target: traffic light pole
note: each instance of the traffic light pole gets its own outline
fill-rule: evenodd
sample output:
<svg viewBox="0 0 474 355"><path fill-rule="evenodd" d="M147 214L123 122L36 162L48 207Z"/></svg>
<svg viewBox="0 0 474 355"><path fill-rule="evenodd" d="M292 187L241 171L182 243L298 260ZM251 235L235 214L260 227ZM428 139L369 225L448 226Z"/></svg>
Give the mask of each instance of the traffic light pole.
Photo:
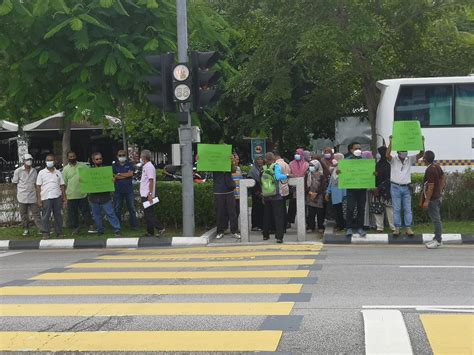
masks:
<svg viewBox="0 0 474 355"><path fill-rule="evenodd" d="M185 113L187 117L187 123L180 126L180 135L182 179L182 194L183 216L183 236L188 237L194 237L195 229L194 206L193 164L192 149L192 133L191 126L190 103L179 104L179 111ZM188 58L187 54L188 48L187 17L186 0L176 0L177 18L178 61L180 63L188 63Z"/></svg>

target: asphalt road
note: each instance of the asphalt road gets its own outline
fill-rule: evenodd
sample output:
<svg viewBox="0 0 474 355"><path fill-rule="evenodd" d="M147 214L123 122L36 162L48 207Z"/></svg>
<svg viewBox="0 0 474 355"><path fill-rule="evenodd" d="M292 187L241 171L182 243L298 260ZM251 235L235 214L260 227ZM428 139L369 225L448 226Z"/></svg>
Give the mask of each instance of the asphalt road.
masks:
<svg viewBox="0 0 474 355"><path fill-rule="evenodd" d="M299 354L343 353L347 354L382 353L474 353L474 248L470 246L447 246L438 250L428 250L422 246L336 246L283 244L272 246L229 246L173 249L62 250L46 251L0 252L0 351L86 351L95 353L100 351L199 352L271 352Z"/></svg>

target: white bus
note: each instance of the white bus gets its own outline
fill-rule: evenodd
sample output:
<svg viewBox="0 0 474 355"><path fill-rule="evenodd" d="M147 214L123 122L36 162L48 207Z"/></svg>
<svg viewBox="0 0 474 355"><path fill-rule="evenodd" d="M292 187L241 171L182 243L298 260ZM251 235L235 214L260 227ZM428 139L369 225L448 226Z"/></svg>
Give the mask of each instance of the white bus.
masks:
<svg viewBox="0 0 474 355"><path fill-rule="evenodd" d="M425 140L425 149L435 151L436 161L441 164L445 171L461 171L474 167L474 76L466 76L464 77L444 77L422 78L391 79L378 81L377 86L381 92L380 100L377 111L376 123L378 146L382 145L382 137L388 143L388 138L392 134L393 120L419 120ZM419 162L414 172L424 171Z"/></svg>

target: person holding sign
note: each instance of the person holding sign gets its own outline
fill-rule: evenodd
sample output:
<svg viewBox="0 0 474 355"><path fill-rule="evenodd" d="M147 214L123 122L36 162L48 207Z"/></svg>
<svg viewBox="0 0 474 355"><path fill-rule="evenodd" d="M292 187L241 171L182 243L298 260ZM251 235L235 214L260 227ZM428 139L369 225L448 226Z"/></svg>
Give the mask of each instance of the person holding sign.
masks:
<svg viewBox="0 0 474 355"><path fill-rule="evenodd" d="M146 208L144 204L144 214L146 225L147 233L145 237L155 237L155 228L158 232L158 236L162 235L165 230L161 225L158 220L153 207L156 190L156 170L154 166L151 162L151 152L148 150L142 150L140 156L140 161L143 165L142 170L142 174L140 184L140 195L142 203L147 202L151 204Z"/></svg>
<svg viewBox="0 0 474 355"><path fill-rule="evenodd" d="M401 214L402 207L404 211L404 224L406 228L406 234L411 237L415 235L411 228L413 220L411 201L412 200L410 184L411 184L411 168L417 161L423 157L423 149L416 155L408 155L407 151L397 151L397 155L392 156L391 152L392 148L392 136L390 136L390 142L386 152L386 157L391 166L390 178L391 184L390 195L391 193L394 218L394 223L395 229L393 233L394 238L400 236L400 229L402 225Z"/></svg>
<svg viewBox="0 0 474 355"><path fill-rule="evenodd" d="M89 201L91 205L93 215L97 229L98 234L103 234L105 230L103 224L101 210L105 213L106 217L113 229L115 234L115 237L119 237L121 229L120 223L113 209L111 195L110 190L103 192L89 193ZM101 153L96 152L92 154L92 160L95 168L99 168L103 166L103 158ZM110 178L110 182L114 183L113 182L113 178L111 173Z"/></svg>
<svg viewBox="0 0 474 355"><path fill-rule="evenodd" d="M58 237L64 237L62 228L63 222L61 208L62 210L62 205L67 203L65 191L65 184L62 173L54 167L54 162L55 158L53 154L48 154L46 157L46 168L40 171L36 181L38 206L42 209L42 231L43 239L49 239L50 235L50 226L49 224L52 213L54 217L54 227Z"/></svg>

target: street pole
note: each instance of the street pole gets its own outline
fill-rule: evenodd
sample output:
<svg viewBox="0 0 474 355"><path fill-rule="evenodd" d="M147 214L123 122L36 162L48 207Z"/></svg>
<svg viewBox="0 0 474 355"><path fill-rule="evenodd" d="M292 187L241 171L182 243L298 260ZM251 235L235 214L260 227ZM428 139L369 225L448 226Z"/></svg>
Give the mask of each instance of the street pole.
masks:
<svg viewBox="0 0 474 355"><path fill-rule="evenodd" d="M183 236L188 237L194 237L195 228L194 215L194 194L192 144L191 118L190 111L190 104L179 104L179 110L187 115L187 123L180 126L180 132L181 159L182 177L182 194L183 216ZM176 0L177 18L178 61L180 63L188 63L188 58L187 54L188 48L187 17L186 0Z"/></svg>

